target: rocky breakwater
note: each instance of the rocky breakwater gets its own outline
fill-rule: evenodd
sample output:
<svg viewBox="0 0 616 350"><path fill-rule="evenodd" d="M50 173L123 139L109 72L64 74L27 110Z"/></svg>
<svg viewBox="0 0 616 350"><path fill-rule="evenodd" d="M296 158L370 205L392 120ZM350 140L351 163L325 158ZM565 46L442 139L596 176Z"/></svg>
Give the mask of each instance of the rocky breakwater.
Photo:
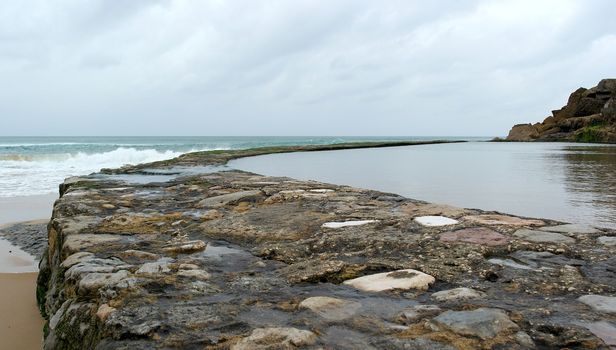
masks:
<svg viewBox="0 0 616 350"><path fill-rule="evenodd" d="M616 346L616 248L614 231L422 202L393 194L281 177L268 177L235 170L221 171L207 166L238 155L236 151L190 154L174 161L122 169L65 181L48 227L48 247L41 261L37 295L42 313L48 321L45 330L45 349L416 349L606 349Z"/></svg>
<svg viewBox="0 0 616 350"><path fill-rule="evenodd" d="M561 109L552 111L552 115L540 123L515 125L511 130L507 138L508 141L564 141L616 143L616 79L604 79L599 82L597 86L589 89L580 88L571 94L566 105Z"/></svg>

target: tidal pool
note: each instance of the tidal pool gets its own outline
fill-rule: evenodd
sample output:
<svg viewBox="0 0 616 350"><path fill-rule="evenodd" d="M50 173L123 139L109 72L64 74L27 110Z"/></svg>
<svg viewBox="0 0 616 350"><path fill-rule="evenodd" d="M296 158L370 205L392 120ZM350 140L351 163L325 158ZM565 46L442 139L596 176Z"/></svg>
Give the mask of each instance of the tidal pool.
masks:
<svg viewBox="0 0 616 350"><path fill-rule="evenodd" d="M577 144L569 143L507 143L467 142L469 143L442 144L369 149L277 154L238 159L230 162L229 167L271 176L285 176L305 180L309 179L395 193L416 199L465 207L499 211L518 215L553 219L616 229L616 145Z"/></svg>

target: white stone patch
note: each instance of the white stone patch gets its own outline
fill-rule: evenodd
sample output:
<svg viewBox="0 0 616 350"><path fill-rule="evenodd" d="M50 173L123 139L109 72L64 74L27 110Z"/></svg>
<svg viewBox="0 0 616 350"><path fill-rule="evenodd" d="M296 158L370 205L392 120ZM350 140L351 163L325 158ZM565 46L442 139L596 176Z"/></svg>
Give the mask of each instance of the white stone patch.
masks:
<svg viewBox="0 0 616 350"><path fill-rule="evenodd" d="M485 294L476 290L464 287L446 290L434 293L430 296L435 300L443 302L449 301L460 300L477 299L485 297Z"/></svg>
<svg viewBox="0 0 616 350"><path fill-rule="evenodd" d="M323 224L322 227L327 228L336 229L346 227L354 226L358 226L376 222L378 222L378 220L356 220L354 221L332 222L328 222Z"/></svg>
<svg viewBox="0 0 616 350"><path fill-rule="evenodd" d="M311 191L309 192L318 193L330 193L335 191L331 189L312 189L308 191Z"/></svg>
<svg viewBox="0 0 616 350"><path fill-rule="evenodd" d="M364 291L373 292L378 292L396 289L401 289L406 290L410 289L427 290L430 284L436 282L434 277L419 271L411 269L406 269L404 270L400 270L370 275L365 276L345 281L343 283Z"/></svg>
<svg viewBox="0 0 616 350"><path fill-rule="evenodd" d="M457 220L442 216L419 216L421 217L416 217L414 220L420 224L424 226L433 227L453 225L460 223Z"/></svg>
<svg viewBox="0 0 616 350"><path fill-rule="evenodd" d="M301 189L297 189L299 190L284 190L279 192L279 194L284 195L298 195L305 192L305 190Z"/></svg>

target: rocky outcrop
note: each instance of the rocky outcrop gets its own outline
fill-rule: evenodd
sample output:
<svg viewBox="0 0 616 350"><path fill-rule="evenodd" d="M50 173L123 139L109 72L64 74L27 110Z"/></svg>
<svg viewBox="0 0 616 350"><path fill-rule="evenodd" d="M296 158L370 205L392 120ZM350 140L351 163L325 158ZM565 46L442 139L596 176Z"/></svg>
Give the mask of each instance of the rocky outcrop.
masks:
<svg viewBox="0 0 616 350"><path fill-rule="evenodd" d="M56 202L48 229L48 246L41 261L37 294L41 311L47 320L44 349L492 349L561 349L607 349L616 317L611 311L616 290L616 246L596 244L616 235L615 231L568 225L548 220L522 218L499 213L431 204L386 193L316 182L265 176L213 166L247 151L220 151L187 155L173 161L139 166L67 180L61 187L61 198ZM160 174L170 175L162 183Z"/></svg>
<svg viewBox="0 0 616 350"><path fill-rule="evenodd" d="M595 87L589 89L580 88L571 94L566 105L561 109L552 111L552 115L539 124L519 124L514 126L507 137L507 141L561 141L616 143L616 79L604 79Z"/></svg>

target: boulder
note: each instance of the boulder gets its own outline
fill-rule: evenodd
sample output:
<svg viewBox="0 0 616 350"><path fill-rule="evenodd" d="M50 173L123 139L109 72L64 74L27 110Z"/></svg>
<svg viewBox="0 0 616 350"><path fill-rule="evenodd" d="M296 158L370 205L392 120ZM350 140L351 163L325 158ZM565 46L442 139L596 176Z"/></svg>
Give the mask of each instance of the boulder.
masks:
<svg viewBox="0 0 616 350"><path fill-rule="evenodd" d="M419 271L411 269L404 270L400 270L364 276L346 281L343 283L364 291L373 292L378 292L399 289L407 290L408 289L427 290L430 285L435 282L435 278L429 275Z"/></svg>
<svg viewBox="0 0 616 350"><path fill-rule="evenodd" d="M538 128L531 124L518 124L513 126L508 135L507 138L508 141L531 141L536 139L539 137L539 133L537 129Z"/></svg>
<svg viewBox="0 0 616 350"><path fill-rule="evenodd" d="M616 142L616 87L616 79L602 79L597 86L589 89L579 88L570 95L566 105L560 109L552 111L552 116L548 117L541 123L533 124L520 124L513 126L507 138L508 141L567 141L590 142Z"/></svg>

